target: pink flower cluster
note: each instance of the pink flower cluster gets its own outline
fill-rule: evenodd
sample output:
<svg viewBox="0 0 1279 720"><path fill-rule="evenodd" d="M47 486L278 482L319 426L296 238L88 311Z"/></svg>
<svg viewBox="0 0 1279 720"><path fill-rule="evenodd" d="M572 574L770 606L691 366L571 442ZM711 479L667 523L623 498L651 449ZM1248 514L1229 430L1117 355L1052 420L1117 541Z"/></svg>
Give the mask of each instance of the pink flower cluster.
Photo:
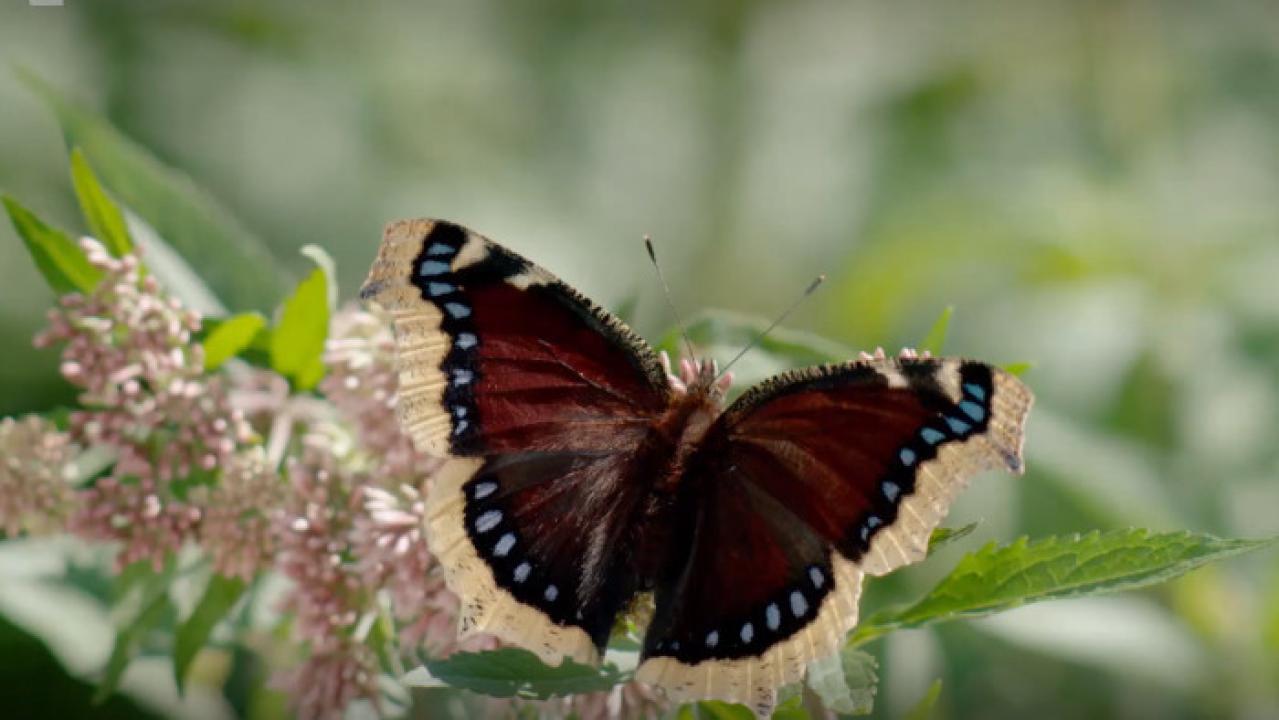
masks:
<svg viewBox="0 0 1279 720"><path fill-rule="evenodd" d="M11 537L21 533L40 534L62 531L75 505L70 474L76 450L68 435L59 431L49 422L37 416L29 416L18 420L7 418L0 420L0 530Z"/></svg>
<svg viewBox="0 0 1279 720"><path fill-rule="evenodd" d="M272 683L287 690L299 718L339 718L357 700L379 707L380 651L402 658L495 648L496 640L480 637L459 646L456 631L458 600L448 589L424 536L425 494L441 461L416 451L394 417L397 383L393 336L384 317L349 308L334 315L325 356L327 375L319 388L325 399L291 394L284 379L265 370L210 375L204 367L199 318L165 295L135 256L111 257L99 242L86 239L81 246L104 278L92 293L63 296L36 344L63 344L61 374L81 391L67 433L38 418L0 420L0 528L8 535L66 529L85 538L118 542L117 567L144 560L158 569L185 543L196 543L209 557L216 573L250 581L271 570L292 581L282 604L306 653L298 666L276 674ZM494 713L605 718L656 714L663 706L642 686L626 685L610 692L539 703L493 700L487 707ZM111 469L79 490L72 487L71 467L82 447L109 451ZM391 647L370 648L366 622L386 605L399 626ZM252 434L248 417L269 436L265 445Z"/></svg>
<svg viewBox="0 0 1279 720"><path fill-rule="evenodd" d="M231 457L223 468L216 486L196 488L192 495L196 503L205 509L200 532L200 543L212 559L214 570L222 575L250 581L273 563L279 543L271 514L283 505L287 489L280 475L269 463L262 447L252 447Z"/></svg>
<svg viewBox="0 0 1279 720"><path fill-rule="evenodd" d="M49 327L36 338L37 346L64 343L60 370L65 379L82 389L79 400L84 409L71 415L72 435L85 444L140 448L153 468L152 474L159 484L189 475L196 468L209 472L220 466L251 434L240 413L230 406L220 378L204 376L203 347L192 338L202 325L198 315L183 308L178 300L161 294L156 277L144 273L136 256L112 257L99 242L86 238L81 243L91 264L105 275L90 295L71 294L61 297L59 307L49 312Z"/></svg>

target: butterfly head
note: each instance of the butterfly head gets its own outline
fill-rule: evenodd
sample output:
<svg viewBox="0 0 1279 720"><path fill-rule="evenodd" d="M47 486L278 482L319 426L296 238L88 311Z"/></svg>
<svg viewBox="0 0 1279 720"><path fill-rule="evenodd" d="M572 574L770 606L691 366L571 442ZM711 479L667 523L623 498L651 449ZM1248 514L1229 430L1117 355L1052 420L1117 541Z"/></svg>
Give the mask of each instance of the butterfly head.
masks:
<svg viewBox="0 0 1279 720"><path fill-rule="evenodd" d="M703 360L684 358L680 359L678 375L674 372L669 356L664 350L661 354L661 360L672 388L677 394L705 397L716 404L722 402L732 384L733 376L731 372L720 374L717 362L711 359Z"/></svg>

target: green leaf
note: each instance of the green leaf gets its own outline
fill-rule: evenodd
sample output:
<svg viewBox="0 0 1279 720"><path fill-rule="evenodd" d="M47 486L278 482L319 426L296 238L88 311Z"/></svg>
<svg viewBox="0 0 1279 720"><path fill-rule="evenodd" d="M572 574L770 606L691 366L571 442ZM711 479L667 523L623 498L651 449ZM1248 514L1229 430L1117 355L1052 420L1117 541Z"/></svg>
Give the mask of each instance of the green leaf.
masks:
<svg viewBox="0 0 1279 720"><path fill-rule="evenodd" d="M133 244L129 234L123 213L103 189L80 148L76 147L71 151L71 172L74 189L84 216L92 235L102 243L112 255L119 257L132 251Z"/></svg>
<svg viewBox="0 0 1279 720"><path fill-rule="evenodd" d="M942 679L937 679L932 684L920 701L903 716L903 720L931 720L934 710L942 689Z"/></svg>
<svg viewBox="0 0 1279 720"><path fill-rule="evenodd" d="M803 702L804 699L802 693L797 693L779 703L772 715L772 720L810 720L811 716L809 712L805 709Z"/></svg>
<svg viewBox="0 0 1279 720"><path fill-rule="evenodd" d="M980 617L1033 602L1119 592L1167 581L1205 564L1272 545L1276 540L1235 540L1185 532L1157 534L1139 528L1109 532L1046 538L1032 542L1023 538L1007 546L990 545L962 559L955 569L923 598L908 608L878 613L862 624L854 633L850 642L856 646L896 629L917 627L960 617Z"/></svg>
<svg viewBox="0 0 1279 720"><path fill-rule="evenodd" d="M873 709L877 681L875 657L851 647L846 647L838 653L811 663L808 669L807 684L821 699L828 708L840 714L855 715L868 715Z"/></svg>
<svg viewBox="0 0 1279 720"><path fill-rule="evenodd" d="M69 147L79 147L91 158L105 186L111 188L115 196L145 221L196 269L224 303L236 311L271 308L287 284L270 252L261 241L246 231L220 204L193 183L185 174L165 165L143 147L123 135L99 114L64 97L60 92L29 71L18 72L24 83L50 107L60 124Z"/></svg>
<svg viewBox="0 0 1279 720"><path fill-rule="evenodd" d="M1035 364L1028 362L1015 362L1003 366L1004 370L1012 375L1020 377L1033 368Z"/></svg>
<svg viewBox="0 0 1279 720"><path fill-rule="evenodd" d="M162 573L149 573L142 588L140 609L130 622L118 631L107 665L95 691L94 703L105 702L116 691L128 665L135 655L143 638L166 618L172 609L168 593L169 584L174 574L172 568Z"/></svg>
<svg viewBox="0 0 1279 720"><path fill-rule="evenodd" d="M47 225L34 214L9 196L3 194L0 198L18 235L22 238L38 269L55 293L59 295L72 292L90 293L102 278L102 272L90 264L83 250L67 233Z"/></svg>
<svg viewBox="0 0 1279 720"><path fill-rule="evenodd" d="M250 347L254 343L255 339L266 327L266 318L259 313L251 312L233 316L219 321L207 334L203 340L205 355L204 365L207 371L213 370Z"/></svg>
<svg viewBox="0 0 1279 720"><path fill-rule="evenodd" d="M940 527L934 530L930 536L928 548L928 553L931 554L941 547L956 541L965 537L973 532L979 524L979 522L973 522L959 528L953 528Z"/></svg>
<svg viewBox="0 0 1279 720"><path fill-rule="evenodd" d="M946 307L931 328L917 349L922 352L927 351L936 356L942 356L950 322L954 312L954 305Z"/></svg>
<svg viewBox="0 0 1279 720"><path fill-rule="evenodd" d="M186 674L199 651L203 648L218 622L231 611L245 591L246 585L244 580L213 574L201 598L192 613L177 629L173 651L174 657L173 666L175 679L180 693L184 691Z"/></svg>
<svg viewBox="0 0 1279 720"><path fill-rule="evenodd" d="M270 337L270 356L273 369L291 379L298 390L306 390L315 386L324 375L323 354L330 318L335 300L335 289L331 262L321 249L310 246L302 251L316 261L318 267L299 284L293 293L284 303L279 320Z"/></svg>
<svg viewBox="0 0 1279 720"><path fill-rule="evenodd" d="M532 653L524 649L507 648L497 650L474 653L455 653L446 659L426 662L427 678L413 672L404 679L407 684L432 686L431 679L441 681L447 685L497 697L518 696L541 699L557 696L608 690L630 677L609 663L598 668L580 664L566 658L559 667L546 666Z"/></svg>

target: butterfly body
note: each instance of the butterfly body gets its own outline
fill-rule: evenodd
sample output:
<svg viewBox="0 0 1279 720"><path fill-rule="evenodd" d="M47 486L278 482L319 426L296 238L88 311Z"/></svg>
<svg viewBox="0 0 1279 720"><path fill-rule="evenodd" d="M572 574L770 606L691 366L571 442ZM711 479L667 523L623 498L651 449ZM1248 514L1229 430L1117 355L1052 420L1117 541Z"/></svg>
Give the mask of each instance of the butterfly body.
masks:
<svg viewBox="0 0 1279 720"><path fill-rule="evenodd" d="M473 232L449 223L422 219L390 225L362 293L394 318L401 369L400 423L420 447L451 458L433 479L428 501L428 538L462 604L461 630L490 633L535 651L547 662L598 660L617 616L643 594L653 593L653 612L645 633L639 679L660 686L674 698L717 698L749 703L759 714L769 711L779 686L800 679L809 661L836 651L855 622L862 579L923 558L929 534L973 472L997 466L1020 472L1022 428L1032 397L1017 379L989 365L960 359L876 358L785 373L755 387L724 408L726 385L711 362L686 362L681 378L671 378L659 357L626 326L536 265Z"/></svg>

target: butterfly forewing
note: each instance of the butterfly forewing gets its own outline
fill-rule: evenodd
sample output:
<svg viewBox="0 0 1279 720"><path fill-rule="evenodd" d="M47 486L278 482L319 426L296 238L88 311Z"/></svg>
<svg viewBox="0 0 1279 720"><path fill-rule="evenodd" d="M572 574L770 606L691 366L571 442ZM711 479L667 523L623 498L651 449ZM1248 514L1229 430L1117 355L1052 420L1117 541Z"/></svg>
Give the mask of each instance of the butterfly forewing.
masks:
<svg viewBox="0 0 1279 720"><path fill-rule="evenodd" d="M634 591L633 575L617 571L616 549L645 493L646 439L667 403L669 390L660 364L650 349L626 327L537 266L474 233L451 223L421 220L391 224L362 294L389 310L396 324L401 373L399 412L403 428L425 449L454 457L435 481L428 502L428 531L433 548L450 577L450 585L463 599L463 627L470 632L488 632L533 650L555 664L565 655L592 660L606 639L616 613Z"/></svg>

